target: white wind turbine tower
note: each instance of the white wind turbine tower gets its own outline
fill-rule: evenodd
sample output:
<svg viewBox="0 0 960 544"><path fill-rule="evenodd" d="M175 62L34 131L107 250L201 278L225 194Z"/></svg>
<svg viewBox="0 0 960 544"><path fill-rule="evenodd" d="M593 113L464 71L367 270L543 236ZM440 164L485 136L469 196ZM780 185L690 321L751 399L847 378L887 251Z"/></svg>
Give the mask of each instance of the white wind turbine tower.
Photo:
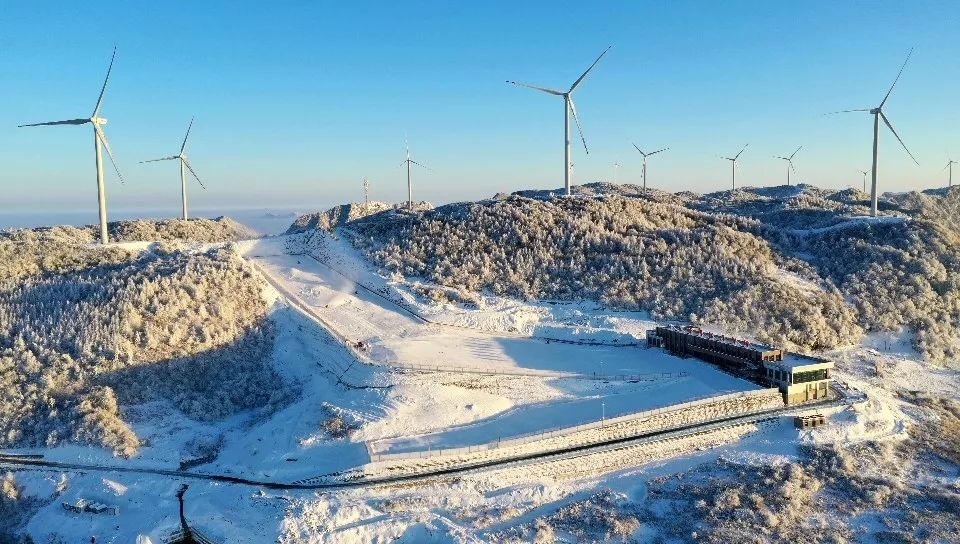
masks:
<svg viewBox="0 0 960 544"><path fill-rule="evenodd" d="M721 157L727 160L731 161L732 171L732 182L733 190L737 189L736 188L736 167L737 161L739 157L748 146L750 144L746 144L734 157Z"/></svg>
<svg viewBox="0 0 960 544"><path fill-rule="evenodd" d="M192 168L187 157L186 148L187 141L194 119L192 118L189 125L179 153L177 155L144 161L141 161L141 164L145 163L172 160L179 160L182 201L182 220L188 220L187 190L186 171L188 170L204 190L206 189L202 182Z"/></svg>
<svg viewBox="0 0 960 544"><path fill-rule="evenodd" d="M912 47L894 81L879 106L873 108L845 110L831 113L862 112L868 112L874 116L873 141L873 152L871 176L872 180L871 193L871 216L876 216L878 209L877 176L879 125L881 119L898 140L901 145L914 162L919 166L919 163L906 146L884 113L882 109L892 92L913 52Z"/></svg>
<svg viewBox="0 0 960 544"><path fill-rule="evenodd" d="M121 182L124 182L116 163L104 131L102 127L107 124L107 119L99 116L105 91L115 57L116 47L114 49L105 80L93 112L89 118L81 118L68 120L21 125L19 127L47 126L56 125L81 125L89 123L93 126L94 132L97 182L101 243L108 244L107 220L106 199L102 158L102 149L106 149L108 155Z"/></svg>
<svg viewBox="0 0 960 544"><path fill-rule="evenodd" d="M791 185L791 170L796 171L792 162L792 160L803 146L799 146L789 157L775 156L777 158L787 161L788 165L787 170L787 186Z"/></svg>
<svg viewBox="0 0 960 544"><path fill-rule="evenodd" d="M952 165L957 163L958 162L951 159L949 159L947 164L943 170L949 170L948 179L948 188L952 188Z"/></svg>
<svg viewBox="0 0 960 544"><path fill-rule="evenodd" d="M570 114L572 113L587 155L589 153L573 99L572 94L585 78L612 46L608 46L588 69L576 80L566 92L527 84L514 81L507 81L507 83L540 91L553 95L564 97L564 129L565 193L568 197L571 193L572 170L573 164L571 158L570 121Z"/></svg>
<svg viewBox="0 0 960 544"><path fill-rule="evenodd" d="M670 148L663 148L652 152L646 153L639 148L636 144L633 144L639 153L640 152L643 157L642 177L643 181L643 190L645 195L647 191L647 159L648 157L669 149Z"/></svg>
<svg viewBox="0 0 960 544"><path fill-rule="evenodd" d="M865 194L866 190L866 177L869 173L869 171L861 170L858 169L857 171L863 174L863 191Z"/></svg>
<svg viewBox="0 0 960 544"><path fill-rule="evenodd" d="M411 165L416 165L430 171L431 169L411 159L411 156L408 142L405 139L406 147L406 160L401 164L406 164L407 175L408 197L407 206L409 210L413 208L412 190L411 173Z"/></svg>
<svg viewBox="0 0 960 544"><path fill-rule="evenodd" d="M369 206L369 181L367 178L363 178L363 187L365 199L365 204Z"/></svg>

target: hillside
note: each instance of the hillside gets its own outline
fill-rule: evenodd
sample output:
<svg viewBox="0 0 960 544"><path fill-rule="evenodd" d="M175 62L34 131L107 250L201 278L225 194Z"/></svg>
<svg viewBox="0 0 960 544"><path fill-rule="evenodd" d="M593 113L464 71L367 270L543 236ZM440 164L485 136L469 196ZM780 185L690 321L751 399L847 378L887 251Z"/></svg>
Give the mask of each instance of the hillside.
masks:
<svg viewBox="0 0 960 544"><path fill-rule="evenodd" d="M960 309L960 247L955 222L938 220L948 210L955 210L958 192L884 195L881 219L867 219L866 195L856 190L832 191L805 185L727 191L705 195L650 192L646 198L637 187L597 184L577 188L574 192L591 198L559 198L546 191L527 191L474 203L453 204L414 214L377 213L347 222L366 255L384 269L463 291L484 292L522 298L599 301L613 308L648 310L654 318L711 324L803 350L826 349L857 342L864 331L891 331L906 327L914 333L914 347L930 360L943 361L958 353Z"/></svg>
<svg viewBox="0 0 960 544"><path fill-rule="evenodd" d="M0 447L54 446L66 442L103 445L126 457L135 453L141 441L121 416L120 405L165 399L196 420L222 419L240 410L265 407L282 395L283 388L268 362L273 343L273 332L261 293L261 283L230 248L186 251L160 245L139 253L117 248L64 243L63 239L82 239L83 229L59 228L15 233L17 241L0 241L0 254L7 256L0 266Z"/></svg>
<svg viewBox="0 0 960 544"><path fill-rule="evenodd" d="M402 213L406 211L405 204L392 204L376 201L362 203L351 203L338 206L326 211L302 215L298 217L287 230L285 234L295 234L317 229L330 230L352 221L374 214L392 210ZM414 211L425 211L434 208L429 202L414 203Z"/></svg>
<svg viewBox="0 0 960 544"><path fill-rule="evenodd" d="M765 340L790 343L807 348L823 348L856 340L861 332L838 293L826 288L802 292L778 277L781 264L810 274L802 262L778 256L767 241L755 234L762 226L754 220L696 212L679 206L617 196L591 199L532 199L516 196L503 200L445 206L433 211L388 222L365 219L350 224L366 243L368 255L389 270L472 291L489 290L495 294L538 299L595 299L615 308L649 310L655 319L705 321L722 325L743 326Z"/></svg>
<svg viewBox="0 0 960 544"><path fill-rule="evenodd" d="M254 238L258 235L252 230L228 217L220 217L215 219L196 218L187 220L178 219L156 220L127 220L108 223L108 233L111 242L158 241L226 242ZM8 241L15 242L53 241L77 244L88 244L99 240L99 227L94 224L82 227L64 226L46 227L0 231L0 242Z"/></svg>

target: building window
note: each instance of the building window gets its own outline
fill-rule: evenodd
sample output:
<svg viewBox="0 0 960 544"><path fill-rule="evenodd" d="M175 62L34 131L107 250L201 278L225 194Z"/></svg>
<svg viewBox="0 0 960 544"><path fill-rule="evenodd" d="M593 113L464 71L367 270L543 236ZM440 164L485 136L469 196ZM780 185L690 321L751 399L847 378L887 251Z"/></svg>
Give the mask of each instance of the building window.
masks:
<svg viewBox="0 0 960 544"><path fill-rule="evenodd" d="M824 380L828 379L828 373L827 369L816 370L799 372L794 373L793 378L793 383L806 383L816 381Z"/></svg>

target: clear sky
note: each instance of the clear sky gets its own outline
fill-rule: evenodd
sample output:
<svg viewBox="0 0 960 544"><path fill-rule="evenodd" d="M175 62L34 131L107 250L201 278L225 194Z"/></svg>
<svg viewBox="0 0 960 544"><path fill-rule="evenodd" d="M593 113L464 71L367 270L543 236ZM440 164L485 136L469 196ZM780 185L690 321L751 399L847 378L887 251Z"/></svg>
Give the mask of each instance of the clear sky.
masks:
<svg viewBox="0 0 960 544"><path fill-rule="evenodd" d="M713 191L729 187L729 163L720 159L746 145L738 181L748 185L782 184L785 164L772 157L805 146L796 159L800 180L829 188L860 184L858 169L869 169L872 119L867 113L824 116L825 112L878 105L910 48L917 48L885 110L921 165L914 165L887 130L880 135L880 190L909 190L945 185L948 151L960 160L960 109L956 106L960 67L960 6L955 2L415 2L57 2L7 0L0 11L0 154L4 163L0 210L95 208L95 177L90 126L15 128L19 124L90 116L114 44L119 51L102 113L110 122L106 130L127 182L121 186L107 164L110 207L178 209L179 181L176 163L138 164L140 160L176 153L190 116L197 116L189 148L192 163L209 189L191 188L195 207L309 207L362 199L361 178L370 177L373 198L396 201L405 199L404 132L408 133L414 159L434 169L415 172L415 197L438 203L486 197L500 191L563 186L562 99L505 84L508 78L560 89L569 85L608 44L614 47L575 94L591 153L574 146L575 183L613 179L613 162L621 161L620 182L640 182L640 160L632 141L644 148L672 147L649 162L650 185L670 190Z"/></svg>

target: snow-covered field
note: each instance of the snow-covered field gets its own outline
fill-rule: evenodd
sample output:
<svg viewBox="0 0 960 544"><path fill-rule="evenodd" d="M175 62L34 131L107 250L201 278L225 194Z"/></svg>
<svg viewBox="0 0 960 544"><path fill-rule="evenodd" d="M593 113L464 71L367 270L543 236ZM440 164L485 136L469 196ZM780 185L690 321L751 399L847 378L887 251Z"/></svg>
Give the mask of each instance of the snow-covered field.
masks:
<svg viewBox="0 0 960 544"><path fill-rule="evenodd" d="M295 400L267 418L247 413L216 423L196 423L163 402L125 408L133 427L148 442L134 459L120 460L100 448L68 446L38 451L53 460L117 466L177 469L183 465L199 473L226 474L267 482L333 481L348 475L387 473L370 453L408 453L474 445L670 405L708 396L758 390L756 386L691 359L682 359L635 345L652 323L641 313L609 312L592 304L552 304L483 296L474 304L434 303L416 294L417 285L382 277L344 241L325 236L294 235L242 242L236 246L270 281L265 293L278 334L272 364L295 392ZM830 410L831 424L820 430L796 431L789 418L709 429L692 436L670 436L576 455L411 482L332 491L273 491L252 486L145 474L55 470L14 472L27 523L21 528L37 542L87 541L97 535L97 542L136 542L141 534L158 543L179 527L175 494L181 483L188 483L185 513L190 523L218 542L506 542L547 541L548 532L561 541L602 540L623 536L654 543L661 534L653 518L623 516L605 530L607 521L575 517L603 497L616 496L607 513L619 516L613 505L657 505L648 482L719 461L749 464L787 463L799 458L802 447L881 440L897 444L922 417L894 392L902 388L959 397L957 372L921 363L904 338L870 336L864 344L829 353L838 363L838 377L867 393L867 399ZM119 507L119 516L68 512L60 504L83 498ZM709 473L691 476L691 484L709 480ZM401 464L391 470L408 471L415 465Z"/></svg>

